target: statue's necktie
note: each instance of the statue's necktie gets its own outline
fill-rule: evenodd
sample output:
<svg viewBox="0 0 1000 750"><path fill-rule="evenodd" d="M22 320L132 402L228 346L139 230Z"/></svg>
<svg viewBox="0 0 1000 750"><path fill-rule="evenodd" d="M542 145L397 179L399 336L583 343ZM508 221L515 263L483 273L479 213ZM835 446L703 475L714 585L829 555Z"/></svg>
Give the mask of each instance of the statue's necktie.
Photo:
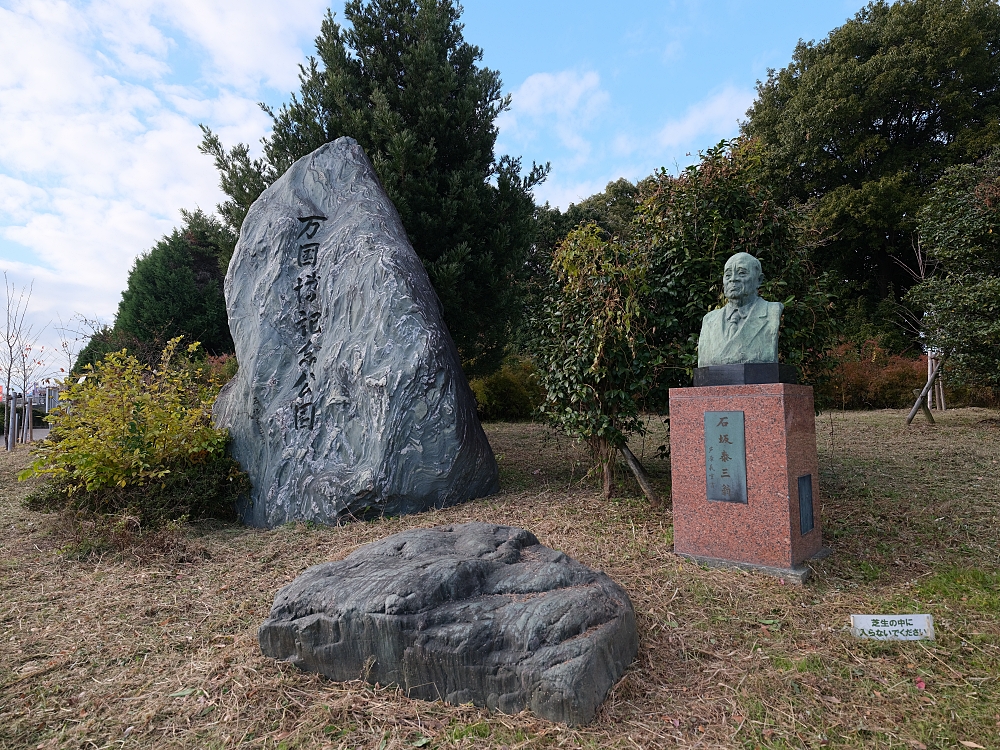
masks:
<svg viewBox="0 0 1000 750"><path fill-rule="evenodd" d="M728 316L728 335L734 335L738 329L743 319L743 317L738 309L734 309Z"/></svg>

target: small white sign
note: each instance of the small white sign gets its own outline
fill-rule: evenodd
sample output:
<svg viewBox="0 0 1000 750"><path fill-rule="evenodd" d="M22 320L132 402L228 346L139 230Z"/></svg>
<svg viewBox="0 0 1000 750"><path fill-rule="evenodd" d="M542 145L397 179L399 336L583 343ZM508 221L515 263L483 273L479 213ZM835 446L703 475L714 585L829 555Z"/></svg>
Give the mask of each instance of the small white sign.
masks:
<svg viewBox="0 0 1000 750"><path fill-rule="evenodd" d="M934 640L933 617L928 614L908 614L904 615L851 615L851 629L854 636L860 638L883 640L900 640L904 641L921 640Z"/></svg>

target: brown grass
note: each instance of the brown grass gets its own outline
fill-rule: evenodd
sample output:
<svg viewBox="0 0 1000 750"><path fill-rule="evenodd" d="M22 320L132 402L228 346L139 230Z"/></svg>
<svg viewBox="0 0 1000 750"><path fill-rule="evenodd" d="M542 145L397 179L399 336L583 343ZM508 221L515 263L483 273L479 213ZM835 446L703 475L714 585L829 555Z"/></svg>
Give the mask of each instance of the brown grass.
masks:
<svg viewBox="0 0 1000 750"><path fill-rule="evenodd" d="M624 478L619 499L602 502L579 447L536 424L487 426L502 468L502 495L447 510L329 529L293 525L269 531L207 526L146 539L125 553L76 559L59 551L68 544L79 550L80 532L55 516L28 511L20 503L29 488L12 478L27 454L0 454L0 747L486 748L558 747L843 748L1000 747L1000 556L998 472L1000 415L977 408L942 414L936 427L905 425L902 411L823 414L818 424L825 536L835 555L815 565L816 580L801 588L755 574L703 569L673 556L670 511L653 511ZM409 700L393 687L333 683L261 656L255 636L277 589L311 564L343 557L358 546L402 529L476 519L522 526L535 532L542 542L608 573L628 590L638 615L640 653L589 727L571 729L524 714L504 717L478 709ZM932 612L940 637L933 643L884 644L855 641L845 631L851 613ZM653 434L635 446L666 496L666 473L654 450L663 441Z"/></svg>

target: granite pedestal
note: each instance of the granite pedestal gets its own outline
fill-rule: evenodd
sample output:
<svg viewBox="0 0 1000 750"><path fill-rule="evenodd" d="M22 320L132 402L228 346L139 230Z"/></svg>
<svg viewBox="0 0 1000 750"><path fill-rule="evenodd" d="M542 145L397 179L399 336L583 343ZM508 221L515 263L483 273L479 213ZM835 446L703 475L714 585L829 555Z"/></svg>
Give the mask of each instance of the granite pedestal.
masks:
<svg viewBox="0 0 1000 750"><path fill-rule="evenodd" d="M802 563L823 553L819 512L818 469L812 387L780 383L682 388L670 389L670 432L675 553L704 563L755 569L801 582L807 578L810 570Z"/></svg>

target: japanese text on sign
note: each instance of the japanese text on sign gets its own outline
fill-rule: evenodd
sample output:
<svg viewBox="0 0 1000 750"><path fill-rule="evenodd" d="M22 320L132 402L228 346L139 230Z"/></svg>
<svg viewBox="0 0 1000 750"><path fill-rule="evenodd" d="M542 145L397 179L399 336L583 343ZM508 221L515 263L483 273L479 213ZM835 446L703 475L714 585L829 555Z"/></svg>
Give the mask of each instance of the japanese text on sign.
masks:
<svg viewBox="0 0 1000 750"><path fill-rule="evenodd" d="M933 617L928 614L912 614L908 615L851 615L851 627L853 635L860 638L882 640L934 640Z"/></svg>
<svg viewBox="0 0 1000 750"><path fill-rule="evenodd" d="M707 500L747 504L745 435L744 428L744 412L739 411L716 412L707 410L704 414L705 438L706 488Z"/></svg>

